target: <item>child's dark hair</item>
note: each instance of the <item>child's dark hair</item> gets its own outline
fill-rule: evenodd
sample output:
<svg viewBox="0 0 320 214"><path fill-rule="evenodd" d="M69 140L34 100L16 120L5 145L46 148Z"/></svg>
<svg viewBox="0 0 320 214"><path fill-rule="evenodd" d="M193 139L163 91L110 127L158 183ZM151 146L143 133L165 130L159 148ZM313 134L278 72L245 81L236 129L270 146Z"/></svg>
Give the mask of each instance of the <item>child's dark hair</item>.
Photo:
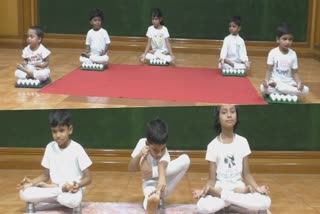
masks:
<svg viewBox="0 0 320 214"><path fill-rule="evenodd" d="M160 9L158 8L154 8L153 10L152 8L151 15L153 17L163 18L162 19L160 23L162 25L164 25L163 16L163 15Z"/></svg>
<svg viewBox="0 0 320 214"><path fill-rule="evenodd" d="M168 127L166 123L162 120L158 118L151 120L147 125L146 135L148 143L155 144L166 144L168 137Z"/></svg>
<svg viewBox="0 0 320 214"><path fill-rule="evenodd" d="M97 8L92 9L89 13L89 20L90 22L93 18L97 17L100 17L101 21L105 20L104 19L104 15L103 11Z"/></svg>
<svg viewBox="0 0 320 214"><path fill-rule="evenodd" d="M284 35L287 34L293 35L293 31L291 27L288 23L284 22L282 23L278 26L276 30L276 34L277 38L279 38Z"/></svg>
<svg viewBox="0 0 320 214"><path fill-rule="evenodd" d="M229 23L233 22L234 23L238 26L240 27L241 25L241 17L239 16L234 16L230 18Z"/></svg>
<svg viewBox="0 0 320 214"><path fill-rule="evenodd" d="M221 107L222 106L216 106L214 109L214 127L216 131L217 134L221 133L222 130L220 122L220 116L219 118ZM239 107L236 105L235 105L237 120L234 126L234 129L235 131L240 121L239 118Z"/></svg>
<svg viewBox="0 0 320 214"><path fill-rule="evenodd" d="M33 26L29 27L29 29L35 30L37 36L42 39L44 38L44 32L41 27L37 26Z"/></svg>
<svg viewBox="0 0 320 214"><path fill-rule="evenodd" d="M64 125L68 126L68 127L72 125L72 116L70 112L66 110L55 110L51 112L50 111L49 118L49 123L51 127L55 127L60 125L64 126Z"/></svg>

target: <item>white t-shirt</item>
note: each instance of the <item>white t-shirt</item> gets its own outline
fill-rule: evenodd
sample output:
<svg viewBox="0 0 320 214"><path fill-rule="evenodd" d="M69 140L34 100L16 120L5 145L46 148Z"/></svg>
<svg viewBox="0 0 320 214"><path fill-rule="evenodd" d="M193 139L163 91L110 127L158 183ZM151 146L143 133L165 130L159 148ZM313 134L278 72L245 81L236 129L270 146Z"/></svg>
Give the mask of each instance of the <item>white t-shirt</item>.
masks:
<svg viewBox="0 0 320 214"><path fill-rule="evenodd" d="M83 175L82 171L88 168L92 163L92 162L83 148L80 144L72 140L66 149L61 149L55 141L50 142L46 147L44 155L41 164L45 168L49 169L50 173L50 177L53 183L58 184L63 184L67 182L79 181Z"/></svg>
<svg viewBox="0 0 320 214"><path fill-rule="evenodd" d="M102 28L101 28L97 31L93 30L95 29L90 29L87 34L86 39L86 45L88 45L90 46L90 50L92 54L99 55L99 57L101 53L105 51L106 44L110 44L111 42L108 34L106 30Z"/></svg>
<svg viewBox="0 0 320 214"><path fill-rule="evenodd" d="M235 36L231 34L224 38L223 45L220 54L220 59L227 59L234 62L243 62L248 61L248 58L245 43L243 39L238 35Z"/></svg>
<svg viewBox="0 0 320 214"><path fill-rule="evenodd" d="M50 51L41 44L40 44L38 48L38 49L34 50L36 51L31 50L30 45L27 46L23 49L22 54L22 58L27 59L28 63L28 64L33 65L44 62L44 59L48 57L51 53Z"/></svg>
<svg viewBox="0 0 320 214"><path fill-rule="evenodd" d="M153 25L149 27L148 28L146 35L148 37L151 39L151 46L153 50L156 50L161 52L164 53L168 52L168 49L166 44L165 39L170 37L167 28L164 26L163 25L161 29L155 29Z"/></svg>
<svg viewBox="0 0 320 214"><path fill-rule="evenodd" d="M272 80L276 81L280 81L285 83L289 83L293 81L294 81L292 75L292 69L298 69L298 62L296 52L291 49L289 49L288 53L284 54L280 51L279 47L276 47L269 52L267 62L268 65L273 65L273 69L271 77Z"/></svg>
<svg viewBox="0 0 320 214"><path fill-rule="evenodd" d="M248 156L251 152L247 139L239 135L235 134L234 138L232 143L228 144L224 144L219 141L217 137L208 144L207 149L206 156L206 160L216 163L217 169L216 174L217 172L217 181L235 183L242 180L243 160L244 157Z"/></svg>
<svg viewBox="0 0 320 214"><path fill-rule="evenodd" d="M158 160L153 158L151 154L149 153L147 156L147 162L152 166L153 172L154 177L159 177L157 176L158 170L158 166L160 161L166 161L168 164L170 161L170 156L168 151L166 147L165 154ZM132 158L136 157L140 152L146 145L147 138L141 138L138 142L136 146L131 155Z"/></svg>

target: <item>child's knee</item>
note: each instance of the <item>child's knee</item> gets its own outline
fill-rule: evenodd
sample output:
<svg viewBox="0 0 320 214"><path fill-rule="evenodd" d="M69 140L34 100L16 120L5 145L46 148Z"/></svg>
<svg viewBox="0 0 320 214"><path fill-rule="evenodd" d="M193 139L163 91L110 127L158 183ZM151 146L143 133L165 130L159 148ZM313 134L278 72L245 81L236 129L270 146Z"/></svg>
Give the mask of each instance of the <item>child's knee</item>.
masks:
<svg viewBox="0 0 320 214"><path fill-rule="evenodd" d="M27 202L34 202L34 198L33 196L35 195L34 188L32 187L28 187L30 188L26 188L25 190L20 190L19 193L20 199Z"/></svg>
<svg viewBox="0 0 320 214"><path fill-rule="evenodd" d="M79 206L82 200L82 196L81 198L80 195L69 193L62 193L64 194L60 194L57 198L57 201L62 205L70 208L74 208Z"/></svg>
<svg viewBox="0 0 320 214"><path fill-rule="evenodd" d="M189 156L187 154L183 154L178 158L181 158L183 165L183 169L188 169L190 165L190 161L191 163Z"/></svg>

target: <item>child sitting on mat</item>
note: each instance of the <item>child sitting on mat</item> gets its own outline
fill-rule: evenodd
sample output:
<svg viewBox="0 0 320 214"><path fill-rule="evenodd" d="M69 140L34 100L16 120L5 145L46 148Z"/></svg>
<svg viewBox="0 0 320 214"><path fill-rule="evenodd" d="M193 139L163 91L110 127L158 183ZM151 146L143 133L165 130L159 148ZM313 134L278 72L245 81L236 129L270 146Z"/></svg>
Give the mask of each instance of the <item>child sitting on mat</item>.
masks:
<svg viewBox="0 0 320 214"><path fill-rule="evenodd" d="M156 59L160 59L170 63L174 63L175 58L173 54L169 40L169 34L168 29L164 26L163 17L161 10L158 8L154 8L156 9L153 9L151 14L152 20L152 26L149 27L147 31L146 35L148 38L148 42L145 51L140 57L140 62L144 64L146 60Z"/></svg>
<svg viewBox="0 0 320 214"><path fill-rule="evenodd" d="M98 9L94 9L90 11L89 16L89 20L92 27L93 28L88 31L86 38L86 51L81 54L80 59L81 64L86 63L94 63L106 65L108 64L109 58L107 54L108 49L111 42L108 34L106 30L101 27L104 19L104 14L102 10Z"/></svg>
<svg viewBox="0 0 320 214"><path fill-rule="evenodd" d="M44 81L48 79L50 75L50 70L48 66L49 64L49 56L51 52L47 49L41 44L44 37L44 33L42 29L38 26L32 26L28 29L27 36L27 40L28 46L25 47L22 52L22 58L25 60L21 63L17 63L17 70L15 71L15 75L17 79L36 79L40 81Z"/></svg>
<svg viewBox="0 0 320 214"><path fill-rule="evenodd" d="M132 158L129 163L128 168L129 172L137 171L140 168L143 181L143 191L144 197L143 206L147 214L154 214L158 207L158 205L163 203L163 198L169 196L173 191L175 187L183 177L188 169L190 164L190 159L185 153L172 161L170 160L170 156L166 147L168 136L168 128L166 123L160 119L155 119L150 121L147 125L146 138L140 139L131 155Z"/></svg>
<svg viewBox="0 0 320 214"><path fill-rule="evenodd" d="M267 185L259 186L256 182L251 173L249 167L248 156L251 152L247 139L234 133L235 130L239 122L238 109L236 105L222 105L215 108L215 128L218 134L218 136L209 143L207 148L206 159L209 163L209 177L207 183L202 190L195 190L193 193L194 198L198 198L197 208L200 213L214 213L232 204L236 207L244 209L245 213L258 213L259 209L265 211L271 206L271 200L268 196L269 192L269 188Z"/></svg>
<svg viewBox="0 0 320 214"><path fill-rule="evenodd" d="M229 29L230 35L224 38L223 45L220 53L219 68L226 69L234 68L235 69L245 69L249 70L250 68L250 64L248 58L245 44L244 40L240 37L239 33L241 29L241 19L239 16L235 16L230 19L229 24Z"/></svg>
<svg viewBox="0 0 320 214"><path fill-rule="evenodd" d="M74 130L71 121L71 115L68 111L62 110L55 110L49 114L49 123L51 127L51 132L54 140L47 145L45 151L41 164L44 168L43 174L33 179L30 179L25 177L18 186L20 190L20 198L28 203L28 207L30 208L34 202L58 203L70 208L74 208L74 211L79 211L81 208L81 203L85 187L91 183L91 174L89 168L92 163L82 146L69 138ZM46 183L51 179L51 184Z"/></svg>
<svg viewBox="0 0 320 214"><path fill-rule="evenodd" d="M288 24L284 23L277 28L276 40L279 44L279 46L271 50L268 55L267 64L267 70L265 78L263 82L260 87L262 94L270 94L274 93L278 94L301 95L309 93L309 88L303 84L298 74L298 62L296 53L290 48L293 42L293 33Z"/></svg>

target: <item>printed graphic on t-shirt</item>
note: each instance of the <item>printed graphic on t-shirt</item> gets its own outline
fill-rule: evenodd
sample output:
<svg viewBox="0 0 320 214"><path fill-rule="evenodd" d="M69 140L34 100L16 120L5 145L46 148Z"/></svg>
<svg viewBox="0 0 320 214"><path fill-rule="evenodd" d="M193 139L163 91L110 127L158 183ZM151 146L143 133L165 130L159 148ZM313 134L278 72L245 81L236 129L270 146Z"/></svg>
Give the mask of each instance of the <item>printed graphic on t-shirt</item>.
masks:
<svg viewBox="0 0 320 214"><path fill-rule="evenodd" d="M228 165L228 168L232 168L230 167L235 166L235 160L234 155L229 156L228 154L224 159L224 163Z"/></svg>
<svg viewBox="0 0 320 214"><path fill-rule="evenodd" d="M279 74L284 75L288 75L290 70L290 66L288 61L287 60L279 59L280 60L276 60L275 65L275 71Z"/></svg>
<svg viewBox="0 0 320 214"><path fill-rule="evenodd" d="M43 62L42 61L42 56L39 52L38 54L34 55L29 58L29 64L35 65L33 64L35 64Z"/></svg>
<svg viewBox="0 0 320 214"><path fill-rule="evenodd" d="M163 34L156 34L155 36L154 34L153 41L156 47L154 48L158 49L162 49L163 47L163 40L164 42L163 36L164 38Z"/></svg>

